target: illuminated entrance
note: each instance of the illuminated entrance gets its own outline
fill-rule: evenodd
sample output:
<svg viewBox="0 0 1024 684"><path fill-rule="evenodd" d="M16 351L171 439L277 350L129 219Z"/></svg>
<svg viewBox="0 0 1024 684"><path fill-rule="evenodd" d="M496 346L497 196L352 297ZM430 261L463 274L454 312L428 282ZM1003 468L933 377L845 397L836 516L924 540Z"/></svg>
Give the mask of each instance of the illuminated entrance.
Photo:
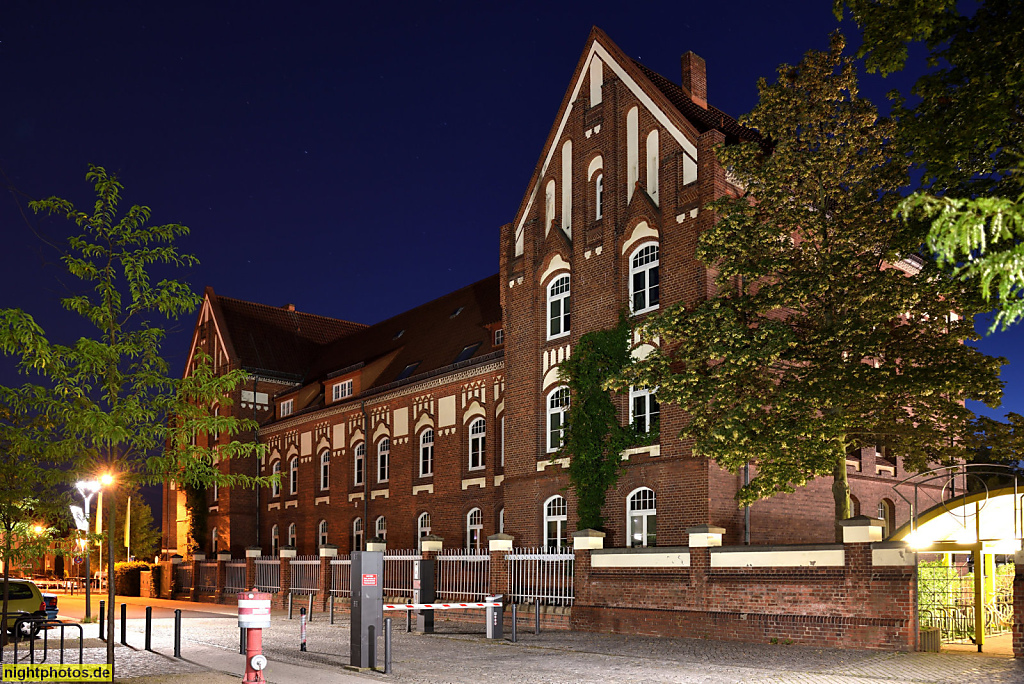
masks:
<svg viewBox="0 0 1024 684"><path fill-rule="evenodd" d="M897 484L895 490L911 507L910 521L892 535L891 540L908 542L919 553L917 602L919 626L922 631L938 630L942 643L973 643L981 653L987 638L1011 633L1013 623L1013 554L1020 549L1024 530L1024 491L1017 486L1013 468L993 465L962 465L943 468L916 475Z"/></svg>

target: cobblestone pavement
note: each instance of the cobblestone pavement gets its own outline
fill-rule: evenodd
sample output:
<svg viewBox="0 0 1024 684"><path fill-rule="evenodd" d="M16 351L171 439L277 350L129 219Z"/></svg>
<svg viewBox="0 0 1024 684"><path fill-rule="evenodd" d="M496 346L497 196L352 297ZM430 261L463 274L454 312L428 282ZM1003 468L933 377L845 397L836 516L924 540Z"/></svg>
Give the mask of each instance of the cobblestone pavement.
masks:
<svg viewBox="0 0 1024 684"><path fill-rule="evenodd" d="M436 635L405 634L403 617L396 614L393 635L393 674L366 673L359 676L368 680L408 683L473 682L502 684L591 682L598 683L724 683L779 684L789 682L819 682L826 684L1024 682L1024 664L1007 657L987 657L970 654L903 654L776 645L550 631L535 635L520 628L518 644L483 640L483 626L438 620ZM325 616L317 612L307 628L307 653L299 652L299 616L290 622L285 614L275 614L271 629L264 631L264 651L269 660L336 672L348 663L349 635L347 616L339 618L332 627ZM173 620L154 620L153 646L158 653L142 652L143 622L129 620L128 647L117 647L117 679L146 677L145 683L214 681L202 666L172 657ZM234 620L197 618L184 621L182 652L187 660L190 646L222 649L225 655L238 652L238 631ZM86 662L101 662L106 658L102 649L86 648ZM383 666L383 644L380 640L379 665ZM227 670L214 662L213 670Z"/></svg>

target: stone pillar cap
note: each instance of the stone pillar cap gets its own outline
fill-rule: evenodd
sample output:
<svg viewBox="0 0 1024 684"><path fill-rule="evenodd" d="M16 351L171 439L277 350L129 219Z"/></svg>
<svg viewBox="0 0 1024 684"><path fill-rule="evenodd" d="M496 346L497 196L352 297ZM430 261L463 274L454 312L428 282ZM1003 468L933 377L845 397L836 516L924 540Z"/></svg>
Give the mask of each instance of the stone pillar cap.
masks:
<svg viewBox="0 0 1024 684"><path fill-rule="evenodd" d="M505 533L496 533L498 534L491 535L486 538L490 541L492 540L503 541L511 541L515 538L513 536Z"/></svg>
<svg viewBox="0 0 1024 684"><path fill-rule="evenodd" d="M217 561L231 561L232 556L230 551L218 551L217 554Z"/></svg>
<svg viewBox="0 0 1024 684"><path fill-rule="evenodd" d="M687 533L692 534L715 534L722 535L726 532L725 528L715 526L708 524L702 524L696 526L690 527L686 529Z"/></svg>
<svg viewBox="0 0 1024 684"><path fill-rule="evenodd" d="M193 560L198 561L205 561L206 557L206 554L202 552L197 552L193 553Z"/></svg>
<svg viewBox="0 0 1024 684"><path fill-rule="evenodd" d="M593 529L584 529L572 533L572 538L583 537L592 537L605 538L606 534L605 532Z"/></svg>
<svg viewBox="0 0 1024 684"><path fill-rule="evenodd" d="M872 526L884 527L884 521L864 515L860 515L839 521L838 524L843 527L849 527Z"/></svg>
<svg viewBox="0 0 1024 684"><path fill-rule="evenodd" d="M183 557L179 554L173 554L170 558L170 562L173 564L178 564L182 562L183 561Z"/></svg>
<svg viewBox="0 0 1024 684"><path fill-rule="evenodd" d="M444 541L443 537L434 534L430 534L418 538L422 541L433 541L442 542Z"/></svg>

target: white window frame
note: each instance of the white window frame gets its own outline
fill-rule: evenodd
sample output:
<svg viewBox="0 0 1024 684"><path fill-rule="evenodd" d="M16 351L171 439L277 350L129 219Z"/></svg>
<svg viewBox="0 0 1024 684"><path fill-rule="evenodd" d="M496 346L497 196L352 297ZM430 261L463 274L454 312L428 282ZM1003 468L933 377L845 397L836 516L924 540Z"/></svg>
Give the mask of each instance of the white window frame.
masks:
<svg viewBox="0 0 1024 684"><path fill-rule="evenodd" d="M557 451L564 441L564 435L571 399L568 387L563 385L553 389L546 397L546 419L545 428L547 452L551 453ZM557 419L558 444L553 441L556 429L552 422Z"/></svg>
<svg viewBox="0 0 1024 684"><path fill-rule="evenodd" d="M329 479L330 457L330 450L325 450L321 453L320 460L320 488L322 491L329 490Z"/></svg>
<svg viewBox="0 0 1024 684"><path fill-rule="evenodd" d="M433 475L434 452L435 435L432 428L426 428L421 432L419 442L420 446L419 451L419 477L429 477Z"/></svg>
<svg viewBox="0 0 1024 684"><path fill-rule="evenodd" d="M387 522L385 516L379 516L375 522L375 536L380 539L386 541L387 535Z"/></svg>
<svg viewBox="0 0 1024 684"><path fill-rule="evenodd" d="M279 497L281 493L281 488L280 477L278 477L271 486L271 497ZM276 475L280 476L281 470L281 461L279 459L274 461L271 467L272 469L272 475Z"/></svg>
<svg viewBox="0 0 1024 684"><path fill-rule="evenodd" d="M569 335L571 331L571 278L569 273L560 273L554 277L546 289L546 304L547 340L555 339ZM553 314L556 303L558 307L558 315ZM558 331L554 330L556 320Z"/></svg>
<svg viewBox="0 0 1024 684"><path fill-rule="evenodd" d="M641 314L656 310L660 307L660 245L656 242L649 242L639 246L630 256L629 281L629 304L632 314ZM642 278L642 290L645 304L640 308L636 308L636 295L642 291L637 289L637 281L638 277ZM652 287L652 272L656 275L658 282ZM652 304L652 291L656 296L658 301Z"/></svg>
<svg viewBox="0 0 1024 684"><path fill-rule="evenodd" d="M321 547L325 546L328 542L328 524L325 519L321 519L318 524L317 528L318 532L318 546Z"/></svg>
<svg viewBox="0 0 1024 684"><path fill-rule="evenodd" d="M352 396L353 390L353 381L350 379L334 384L332 388L332 401L339 401L348 397Z"/></svg>
<svg viewBox="0 0 1024 684"><path fill-rule="evenodd" d="M288 546L293 548L296 546L297 538L297 524L293 522L289 525L288 530Z"/></svg>
<svg viewBox="0 0 1024 684"><path fill-rule="evenodd" d="M217 481L214 481L212 485L212 497L214 502L218 502L219 498L219 485Z"/></svg>
<svg viewBox="0 0 1024 684"><path fill-rule="evenodd" d="M596 176L595 181L595 220L601 220L603 217L603 196L604 192L603 173L599 172Z"/></svg>
<svg viewBox="0 0 1024 684"><path fill-rule="evenodd" d="M626 498L626 534L628 547L648 547L648 537L652 535L649 530L649 518L654 518L655 523L654 540L656 546L656 521L657 517L656 496L654 490L648 487L639 487L631 492ZM644 496L644 501L640 500L639 495L650 491L650 498L654 505L650 508L634 508L634 501L645 504L648 497ZM640 540L635 539L633 531L633 518L641 519Z"/></svg>
<svg viewBox="0 0 1024 684"><path fill-rule="evenodd" d="M354 449L354 485L359 486L364 484L365 470L365 452L366 450L365 441L358 443Z"/></svg>
<svg viewBox="0 0 1024 684"><path fill-rule="evenodd" d="M566 534L567 526L567 500L560 495L554 495L545 500L542 508L544 524L544 548L549 550L566 548L568 541ZM549 527L553 523L555 527L555 535L553 540Z"/></svg>
<svg viewBox="0 0 1024 684"><path fill-rule="evenodd" d="M467 549L474 549L478 550L482 548L482 542L483 520L482 511L479 507L475 507L467 513L466 520L466 537Z"/></svg>
<svg viewBox="0 0 1024 684"><path fill-rule="evenodd" d="M215 427L210 431L211 443L216 444L219 440L219 432ZM215 404L212 410L212 417L216 420L219 416L219 404Z"/></svg>
<svg viewBox="0 0 1024 684"><path fill-rule="evenodd" d="M499 328L494 331L494 346L500 346L504 344L504 328Z"/></svg>
<svg viewBox="0 0 1024 684"><path fill-rule="evenodd" d="M422 539L423 537L431 534L431 518L429 512L422 512L417 518L417 547L422 552Z"/></svg>
<svg viewBox="0 0 1024 684"><path fill-rule="evenodd" d="M280 402L280 418L286 417L290 415L294 412L294 399L288 399Z"/></svg>
<svg viewBox="0 0 1024 684"><path fill-rule="evenodd" d="M653 424L652 415L656 416L656 419L660 420L660 403L657 402L656 395L656 391L652 391L647 389L637 389L631 386L629 390L629 424L634 426L638 415L636 410L638 399L644 409L643 417L644 419L644 427L643 432L649 433ZM651 409L657 408L656 413Z"/></svg>
<svg viewBox="0 0 1024 684"><path fill-rule="evenodd" d="M211 529L211 550L213 555L217 554L218 550L218 530L216 526Z"/></svg>
<svg viewBox="0 0 1024 684"><path fill-rule="evenodd" d="M352 531L352 551L362 550L363 546L363 538L364 532L361 517L357 517L353 520Z"/></svg>
<svg viewBox="0 0 1024 684"><path fill-rule="evenodd" d="M480 470L485 468L486 464L486 420L483 418L477 418L470 423L469 453L468 470ZM476 459L476 463L474 466L474 459Z"/></svg>
<svg viewBox="0 0 1024 684"><path fill-rule="evenodd" d="M378 483L389 482L389 467L390 441L389 437L384 437L377 443L377 456L378 458L377 469Z"/></svg>
<svg viewBox="0 0 1024 684"><path fill-rule="evenodd" d="M289 495L297 495L298 491L298 457L293 457L289 463Z"/></svg>
<svg viewBox="0 0 1024 684"><path fill-rule="evenodd" d="M271 556L278 556L280 551L280 546L279 525L273 524L271 532Z"/></svg>
<svg viewBox="0 0 1024 684"><path fill-rule="evenodd" d="M499 533L505 533L505 528L504 514L505 512L503 507L499 512Z"/></svg>

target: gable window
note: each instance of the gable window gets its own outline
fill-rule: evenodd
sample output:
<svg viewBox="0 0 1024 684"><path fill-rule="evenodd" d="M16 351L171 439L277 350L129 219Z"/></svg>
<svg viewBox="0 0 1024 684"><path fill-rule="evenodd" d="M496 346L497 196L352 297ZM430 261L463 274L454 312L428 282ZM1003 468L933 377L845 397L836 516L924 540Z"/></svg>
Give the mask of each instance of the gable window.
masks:
<svg viewBox="0 0 1024 684"><path fill-rule="evenodd" d="M656 428L660 415L660 406L654 393L645 389L640 390L630 387L630 422L639 432L651 432L652 428Z"/></svg>
<svg viewBox="0 0 1024 684"><path fill-rule="evenodd" d="M485 462L486 422L481 418L476 420L471 424L470 429L469 470L484 468Z"/></svg>
<svg viewBox="0 0 1024 684"><path fill-rule="evenodd" d="M659 203L659 134L657 128L649 133L646 140L647 174L647 192L656 205Z"/></svg>
<svg viewBox="0 0 1024 684"><path fill-rule="evenodd" d="M480 550L482 542L482 511L478 508L473 508L467 515L467 548L473 550Z"/></svg>
<svg viewBox="0 0 1024 684"><path fill-rule="evenodd" d="M547 452L557 451L562 445L564 438L564 434L570 402L570 392L568 387L563 386L555 389L548 396L547 419Z"/></svg>
<svg viewBox="0 0 1024 684"><path fill-rule="evenodd" d="M562 549L566 544L567 503L564 497L557 495L550 498L544 503L545 549Z"/></svg>
<svg viewBox="0 0 1024 684"><path fill-rule="evenodd" d="M353 392L353 382L351 379L333 385L332 392L332 400L337 401L351 396Z"/></svg>
<svg viewBox="0 0 1024 684"><path fill-rule="evenodd" d="M294 406L294 400L292 399L281 401L280 406L280 417L282 418L292 414Z"/></svg>
<svg viewBox="0 0 1024 684"><path fill-rule="evenodd" d="M279 555L280 546L279 533L279 528L277 524L272 526L271 535L271 555L275 556Z"/></svg>
<svg viewBox="0 0 1024 684"><path fill-rule="evenodd" d="M630 273L630 287L631 309L634 314L643 313L658 308L660 299L659 291L660 287L659 266L659 248L657 244L649 244L637 250L631 258Z"/></svg>
<svg viewBox="0 0 1024 684"><path fill-rule="evenodd" d="M365 442L356 445L354 452L354 485L362 485L364 481Z"/></svg>
<svg viewBox="0 0 1024 684"><path fill-rule="evenodd" d="M353 522L352 545L352 551L362 550L364 546L363 541L363 526L361 518L356 517Z"/></svg>
<svg viewBox="0 0 1024 684"><path fill-rule="evenodd" d="M570 278L567 274L555 279L549 287L547 300L548 308L548 339L570 334Z"/></svg>
<svg viewBox="0 0 1024 684"><path fill-rule="evenodd" d="M375 525L376 537L382 540L386 541L387 533L387 524L385 516L381 516L376 519Z"/></svg>
<svg viewBox="0 0 1024 684"><path fill-rule="evenodd" d="M325 490L329 489L329 472L330 452L326 450L322 452L320 459L320 489Z"/></svg>
<svg viewBox="0 0 1024 684"><path fill-rule="evenodd" d="M296 537L297 529L296 523L291 523L288 528L288 546L294 548L296 544L297 536Z"/></svg>
<svg viewBox="0 0 1024 684"><path fill-rule="evenodd" d="M219 440L219 431L214 427L210 433L212 443L217 443ZM212 414L215 424L219 416L219 405L215 405L212 410Z"/></svg>
<svg viewBox="0 0 1024 684"><path fill-rule="evenodd" d="M278 476L274 481L271 487L271 493L272 497L276 497L280 495L281 487L280 480L281 466L280 461L274 461L272 468L272 475Z"/></svg>
<svg viewBox="0 0 1024 684"><path fill-rule="evenodd" d="M430 513L424 512L418 516L417 523L417 539L420 540L424 537L431 534L431 522ZM421 541L417 542L418 547L422 550Z"/></svg>
<svg viewBox="0 0 1024 684"><path fill-rule="evenodd" d="M297 494L298 484L298 458L292 458L289 465L290 485L289 491L291 495Z"/></svg>
<svg viewBox="0 0 1024 684"><path fill-rule="evenodd" d="M318 524L318 539L320 548L328 544L328 526L326 520L321 520Z"/></svg>
<svg viewBox="0 0 1024 684"><path fill-rule="evenodd" d="M603 178L603 174L599 173L596 177L595 184L595 220L599 220L603 218L603 195L604 189Z"/></svg>
<svg viewBox="0 0 1024 684"><path fill-rule="evenodd" d="M504 332L503 328L499 328L494 331L494 346L500 346L504 344Z"/></svg>
<svg viewBox="0 0 1024 684"><path fill-rule="evenodd" d="M378 443L378 482L387 482L389 478L389 462L390 442L389 438L385 437Z"/></svg>
<svg viewBox="0 0 1024 684"><path fill-rule="evenodd" d="M433 430L428 428L421 433L420 442L420 462L419 473L421 477L424 477L433 475L434 441L434 434Z"/></svg>
<svg viewBox="0 0 1024 684"><path fill-rule="evenodd" d="M646 487L641 487L630 494L627 503L627 513L628 517L627 524L630 536L629 543L630 547L647 547L656 545L656 500L654 491Z"/></svg>

